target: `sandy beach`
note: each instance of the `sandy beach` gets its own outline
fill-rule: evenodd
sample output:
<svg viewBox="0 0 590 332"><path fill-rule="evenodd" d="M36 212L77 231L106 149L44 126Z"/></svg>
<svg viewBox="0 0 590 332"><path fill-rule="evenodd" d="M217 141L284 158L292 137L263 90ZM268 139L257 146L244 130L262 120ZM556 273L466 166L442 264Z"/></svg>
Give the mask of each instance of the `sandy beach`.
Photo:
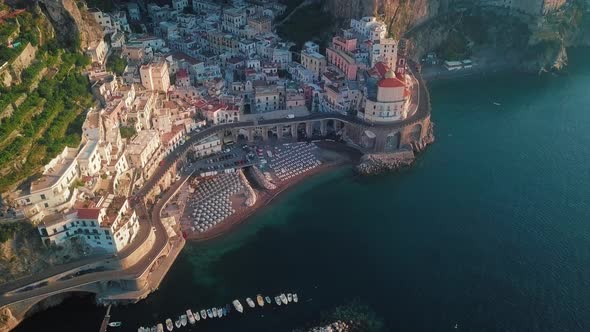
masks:
<svg viewBox="0 0 590 332"><path fill-rule="evenodd" d="M220 237L228 233L246 222L255 213L261 211L275 199L305 180L317 175L357 162L360 157L360 153L352 148L345 146L341 143L329 142L317 142L317 146L320 148L323 159L323 163L319 166L292 178L275 183L277 188L273 190L267 190L259 187L255 184L251 183L257 195L257 202L251 207L243 207L227 218L222 222L206 232L199 233L185 231L186 224L182 227L187 239L196 242L203 242L212 240Z"/></svg>

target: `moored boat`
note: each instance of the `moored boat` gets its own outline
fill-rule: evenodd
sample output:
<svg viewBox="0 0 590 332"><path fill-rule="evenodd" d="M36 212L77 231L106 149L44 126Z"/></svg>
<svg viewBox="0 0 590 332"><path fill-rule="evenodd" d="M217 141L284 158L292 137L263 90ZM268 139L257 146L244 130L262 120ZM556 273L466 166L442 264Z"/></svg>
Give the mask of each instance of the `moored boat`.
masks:
<svg viewBox="0 0 590 332"><path fill-rule="evenodd" d="M211 309L212 311L213 317L217 317L218 315L217 308L213 308Z"/></svg>
<svg viewBox="0 0 590 332"><path fill-rule="evenodd" d="M223 315L224 317L228 315L228 311L224 306L222 309Z"/></svg>
<svg viewBox="0 0 590 332"><path fill-rule="evenodd" d="M184 315L184 314L180 316L181 325L184 326L188 325L187 324L187 315Z"/></svg>
<svg viewBox="0 0 590 332"><path fill-rule="evenodd" d="M288 302L292 302L293 298L292 299L292 295L293 294L289 293L287 295Z"/></svg>
<svg viewBox="0 0 590 332"><path fill-rule="evenodd" d="M298 301L298 296L295 292L293 295L293 300L296 304Z"/></svg>
<svg viewBox="0 0 590 332"><path fill-rule="evenodd" d="M256 307L255 306L255 304L252 299L248 297L247 299L246 297L246 301L248 305L252 308Z"/></svg>
<svg viewBox="0 0 590 332"><path fill-rule="evenodd" d="M208 319L209 318L213 318L213 314L211 309L207 309L206 311Z"/></svg>
<svg viewBox="0 0 590 332"><path fill-rule="evenodd" d="M181 324L180 317L176 320L175 319L174 325L177 327L175 328L180 328L181 326Z"/></svg>
<svg viewBox="0 0 590 332"><path fill-rule="evenodd" d="M169 317L167 320L166 318L165 324L166 322L166 327L168 331L172 331L173 329L173 323L171 319Z"/></svg>
<svg viewBox="0 0 590 332"><path fill-rule="evenodd" d="M194 315L194 319L195 317L196 321L200 321L201 318L198 311L197 311L193 313Z"/></svg>
<svg viewBox="0 0 590 332"><path fill-rule="evenodd" d="M186 317L187 317L190 324L195 324L196 322L195 318L191 310L190 309L186 311Z"/></svg>
<svg viewBox="0 0 590 332"><path fill-rule="evenodd" d="M138 330L138 332L145 332L145 328L143 327L139 327Z"/></svg>
<svg viewBox="0 0 590 332"><path fill-rule="evenodd" d="M121 322L117 321L113 322L111 322L107 325L110 327L119 327L123 324Z"/></svg>
<svg viewBox="0 0 590 332"><path fill-rule="evenodd" d="M281 304L281 300L279 296L275 296L275 303L280 306Z"/></svg>
<svg viewBox="0 0 590 332"><path fill-rule="evenodd" d="M231 312L231 308L229 304L226 304L225 308L228 314Z"/></svg>
<svg viewBox="0 0 590 332"><path fill-rule="evenodd" d="M280 299L283 304L288 304L288 300L284 293L283 293L281 294L280 295Z"/></svg>
<svg viewBox="0 0 590 332"><path fill-rule="evenodd" d="M205 320L206 318L207 320L207 313L205 309L204 309L200 311L201 318Z"/></svg>
<svg viewBox="0 0 590 332"><path fill-rule="evenodd" d="M265 296L265 300L267 304L271 304L272 302L270 297L269 296Z"/></svg>
<svg viewBox="0 0 590 332"><path fill-rule="evenodd" d="M220 318L224 316L224 312L223 308L219 307L221 308L218 308L218 318Z"/></svg>
<svg viewBox="0 0 590 332"><path fill-rule="evenodd" d="M235 299L232 303L237 312L243 313L243 307L241 303L240 304L239 300Z"/></svg>
<svg viewBox="0 0 590 332"><path fill-rule="evenodd" d="M158 323L156 327L156 331L159 332L164 332L164 329L162 323Z"/></svg>
<svg viewBox="0 0 590 332"><path fill-rule="evenodd" d="M150 332L157 332L157 327L156 326L152 326L150 329Z"/></svg>
<svg viewBox="0 0 590 332"><path fill-rule="evenodd" d="M262 296L263 295L258 294L256 298L257 302L260 307L263 307L264 305L264 300Z"/></svg>

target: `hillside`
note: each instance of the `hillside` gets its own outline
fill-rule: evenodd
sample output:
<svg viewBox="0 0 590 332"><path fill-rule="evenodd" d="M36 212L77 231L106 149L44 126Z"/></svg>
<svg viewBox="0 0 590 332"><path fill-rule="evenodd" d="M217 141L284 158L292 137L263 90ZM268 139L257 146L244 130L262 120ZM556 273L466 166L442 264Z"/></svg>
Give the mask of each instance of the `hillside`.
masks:
<svg viewBox="0 0 590 332"><path fill-rule="evenodd" d="M24 179L36 173L66 146L78 146L81 135L81 126L84 119L84 110L93 104L87 78L82 74L91 61L81 53L80 44L73 43L67 38L55 38L64 27L56 27L53 22L46 17L41 8L35 5L30 5L21 13L0 23L0 103L0 192L4 192ZM6 11L13 12L16 8L10 8L0 0L0 5Z"/></svg>

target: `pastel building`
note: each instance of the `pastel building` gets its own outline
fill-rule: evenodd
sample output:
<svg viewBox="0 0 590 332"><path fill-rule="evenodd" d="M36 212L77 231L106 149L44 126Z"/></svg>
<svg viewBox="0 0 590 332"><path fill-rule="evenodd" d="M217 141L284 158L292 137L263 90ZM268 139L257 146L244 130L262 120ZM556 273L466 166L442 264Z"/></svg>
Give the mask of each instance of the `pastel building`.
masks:
<svg viewBox="0 0 590 332"><path fill-rule="evenodd" d="M142 84L145 88L149 90L156 91L167 92L170 86L169 67L168 63L165 61L159 61L161 62L147 64L140 67L140 75Z"/></svg>
<svg viewBox="0 0 590 332"><path fill-rule="evenodd" d="M325 69L327 62L326 57L317 52L313 51L309 51L305 50L305 51L301 52L301 64L307 69L312 72L313 72L315 80L320 80L321 76Z"/></svg>
<svg viewBox="0 0 590 332"><path fill-rule="evenodd" d="M371 122L391 122L406 119L410 103L410 94L405 82L398 78L392 70L388 70L384 77L377 82L376 91L369 90L366 97L364 109L358 113L359 117Z"/></svg>
<svg viewBox="0 0 590 332"><path fill-rule="evenodd" d="M351 19L351 23L350 25L352 30L359 35L364 39L368 39L374 41L386 38L387 32L387 28L385 23L380 21L375 17L364 17L359 20Z"/></svg>

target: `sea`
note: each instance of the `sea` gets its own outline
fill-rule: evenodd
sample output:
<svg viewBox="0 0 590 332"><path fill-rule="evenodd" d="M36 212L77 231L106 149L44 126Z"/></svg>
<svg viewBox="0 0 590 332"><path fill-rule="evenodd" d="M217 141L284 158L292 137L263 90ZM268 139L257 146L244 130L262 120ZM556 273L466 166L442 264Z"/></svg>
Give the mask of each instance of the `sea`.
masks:
<svg viewBox="0 0 590 332"><path fill-rule="evenodd" d="M417 158L414 166L399 173L359 178L349 166L310 178L286 193L229 234L209 243L188 243L158 290L140 303L112 308L112 321L121 321L123 326L108 331L137 331L138 327L177 318L183 311L223 306L234 299L250 297L296 292L300 303L283 306L269 305L240 315L234 311L226 318L208 319L181 331L292 331L341 317L365 320L366 331L590 331L590 62L590 49L571 49L569 69L562 75L536 75L507 72L430 83L436 142ZM14 331L97 331L105 312L90 296L74 296L57 307L33 314Z"/></svg>

